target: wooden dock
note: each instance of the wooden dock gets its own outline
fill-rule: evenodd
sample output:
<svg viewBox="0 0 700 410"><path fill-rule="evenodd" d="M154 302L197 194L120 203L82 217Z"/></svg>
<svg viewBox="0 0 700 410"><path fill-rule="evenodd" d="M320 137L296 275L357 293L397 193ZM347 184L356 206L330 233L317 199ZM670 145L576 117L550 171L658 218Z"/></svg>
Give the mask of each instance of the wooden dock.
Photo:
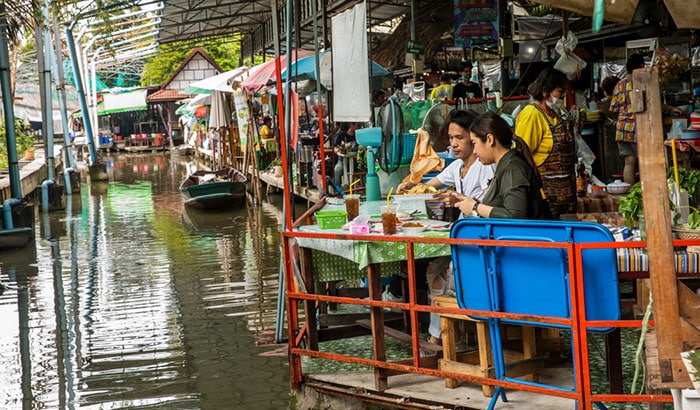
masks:
<svg viewBox="0 0 700 410"><path fill-rule="evenodd" d="M270 188L281 190L289 189L284 186L284 182L283 177L275 175L274 171L270 170L263 171L260 171L260 180L266 184ZM320 201L320 194L317 188L308 188L304 186L300 186L295 184L293 188L293 195L314 203Z"/></svg>
<svg viewBox="0 0 700 410"><path fill-rule="evenodd" d="M323 400L323 408L362 409L368 403L379 405L384 408L425 409L470 409L479 410L487 408L491 398L484 396L480 385L462 382L454 389L445 387L445 380L441 378L416 374L407 374L392 376L389 381L389 388L382 392L377 391L374 386L374 371L351 371L349 372L307 374L302 390L297 392L299 408L314 408L318 400ZM550 410L575 409L574 400L520 391L507 390L507 402L499 401L496 408L500 410L511 409L529 409ZM544 369L540 374L540 382L562 385L563 380L569 380L569 388L573 382L570 367Z"/></svg>
<svg viewBox="0 0 700 410"><path fill-rule="evenodd" d="M34 160L19 160L20 170L21 187L22 193L25 197L41 186L42 182L46 179L48 175L45 156L43 147L35 151L35 156ZM0 170L0 205L7 199L12 197L9 171L7 168ZM54 145L54 153L55 157L54 162L56 170L56 178L63 178L62 174L63 168L63 145Z"/></svg>

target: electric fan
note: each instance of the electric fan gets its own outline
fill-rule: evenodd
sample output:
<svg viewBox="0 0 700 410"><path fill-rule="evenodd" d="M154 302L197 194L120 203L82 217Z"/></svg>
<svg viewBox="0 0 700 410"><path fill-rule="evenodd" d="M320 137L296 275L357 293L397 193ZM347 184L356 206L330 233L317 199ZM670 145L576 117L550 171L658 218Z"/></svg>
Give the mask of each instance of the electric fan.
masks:
<svg viewBox="0 0 700 410"><path fill-rule="evenodd" d="M390 99L380 106L378 113L377 124L382 129L382 135L380 151L379 165L382 170L388 174L395 172L401 164L403 153L405 149L403 138L403 117L400 104L392 99Z"/></svg>
<svg viewBox="0 0 700 410"><path fill-rule="evenodd" d="M450 107L443 103L436 103L428 109L423 118L421 127L430 135L430 142L435 152L442 152L446 150L449 145L449 142L445 135L445 127L449 115Z"/></svg>

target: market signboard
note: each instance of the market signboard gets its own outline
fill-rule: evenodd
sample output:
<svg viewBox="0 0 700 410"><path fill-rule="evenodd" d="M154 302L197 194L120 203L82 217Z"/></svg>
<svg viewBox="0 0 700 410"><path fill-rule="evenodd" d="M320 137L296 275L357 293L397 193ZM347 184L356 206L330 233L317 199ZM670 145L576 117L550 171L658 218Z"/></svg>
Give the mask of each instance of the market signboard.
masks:
<svg viewBox="0 0 700 410"><path fill-rule="evenodd" d="M499 25L498 16L498 0L454 0L455 26L455 46L465 48L485 48L498 47L498 40L499 36L498 29Z"/></svg>
<svg viewBox="0 0 700 410"><path fill-rule="evenodd" d="M236 110L237 121L238 125L241 144L242 147L245 147L248 139L250 113L245 95L241 89L233 90L233 97Z"/></svg>

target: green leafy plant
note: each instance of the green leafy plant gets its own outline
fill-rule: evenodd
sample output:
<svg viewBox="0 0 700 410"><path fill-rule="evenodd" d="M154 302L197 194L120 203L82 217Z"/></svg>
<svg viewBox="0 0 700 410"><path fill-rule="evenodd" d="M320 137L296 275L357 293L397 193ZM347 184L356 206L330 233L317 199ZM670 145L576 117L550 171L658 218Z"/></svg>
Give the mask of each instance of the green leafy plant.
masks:
<svg viewBox="0 0 700 410"><path fill-rule="evenodd" d="M700 229L700 211L697 209L693 208L692 212L690 213L688 217L686 226L690 229Z"/></svg>
<svg viewBox="0 0 700 410"><path fill-rule="evenodd" d="M25 151L33 147L36 142L36 139L31 129L27 123L20 119L15 119L15 125L16 145L18 154L21 158ZM5 128L4 120L0 126L0 169L7 167L8 163L8 154L7 145L6 126Z"/></svg>
<svg viewBox="0 0 700 410"><path fill-rule="evenodd" d="M678 168L679 180L680 188L684 190L688 193L689 201L690 205L694 207L698 206L700 191L700 171L696 170L690 170L683 168ZM670 179L674 179L674 167L670 167L668 176Z"/></svg>
<svg viewBox="0 0 700 410"><path fill-rule="evenodd" d="M619 211L626 219L626 223L629 228L633 227L635 222L638 222L640 214L643 214L643 205L641 184L638 182L631 187L630 191L627 195L620 198L619 207Z"/></svg>

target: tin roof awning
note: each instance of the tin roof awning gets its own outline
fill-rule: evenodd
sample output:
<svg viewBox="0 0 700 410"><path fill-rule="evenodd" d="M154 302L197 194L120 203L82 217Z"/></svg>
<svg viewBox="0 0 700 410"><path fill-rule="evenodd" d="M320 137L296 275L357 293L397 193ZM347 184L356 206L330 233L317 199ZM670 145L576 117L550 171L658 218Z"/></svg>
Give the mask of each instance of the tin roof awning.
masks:
<svg viewBox="0 0 700 410"><path fill-rule="evenodd" d="M158 41L162 44L175 42L200 41L204 38L216 38L238 33L242 35L245 44L257 51L270 47L273 42L271 0L233 0L225 2L218 0L203 0L196 2L189 0L169 0L164 3ZM403 0L368 0L372 26L406 14L410 12L410 2ZM301 46L309 45L313 40L313 21L310 0L301 0ZM357 3L349 0L328 0L325 6L329 17ZM282 15L285 11L286 0L278 0L277 5ZM420 0L422 8L442 0ZM285 27L280 28L280 38L284 38ZM318 14L320 21L321 11L319 6ZM245 53L251 50L241 50Z"/></svg>

